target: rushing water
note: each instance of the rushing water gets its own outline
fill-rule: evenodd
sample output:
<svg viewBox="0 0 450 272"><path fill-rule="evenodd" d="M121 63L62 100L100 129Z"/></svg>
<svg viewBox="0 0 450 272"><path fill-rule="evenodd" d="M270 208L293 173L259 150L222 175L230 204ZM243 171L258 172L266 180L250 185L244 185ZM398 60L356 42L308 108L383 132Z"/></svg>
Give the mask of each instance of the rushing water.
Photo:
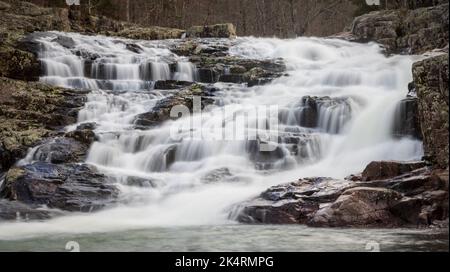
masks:
<svg viewBox="0 0 450 272"><path fill-rule="evenodd" d="M179 227L180 232L188 231L188 226L218 226L231 223L228 214L233 205L256 195L269 186L311 176L329 176L339 178L359 172L372 160L408 160L419 159L423 152L421 142L410 138L397 139L391 135L396 105L407 95L407 84L412 80L411 66L416 56L384 56L377 44L360 44L331 39L301 38L291 40L240 38L233 42L229 53L243 58L260 59L282 58L287 64L287 74L267 85L248 88L244 85L217 83L216 104L221 106L191 117L168 122L157 128L137 131L133 123L137 114L148 112L160 99L172 95L174 91L153 89L155 80L172 80L197 81L196 67L186 59L173 54L168 48L169 41L161 42L133 41L97 36L85 36L74 34L53 33L49 36L40 38L41 48L40 56L45 71L41 81L60 86L93 90L88 96L88 101L79 114L79 123L95 122L100 139L92 145L86 162L96 166L113 180L121 190L120 202L117 206L92 214L73 214L43 222L4 223L0 225L0 239L19 239L51 234L82 233L86 239L93 236L89 233L125 231L150 228ZM257 133L277 134L281 140L277 145L277 156L258 161L256 153L242 137L246 132L237 132L235 140L218 138L210 130L224 123L223 135L233 134L239 121L232 117L248 110L262 105L276 105L279 111L264 118L270 125L275 118L279 124L264 131L255 126ZM318 123L309 124L306 110L312 98L318 103ZM164 250L182 249L188 243L181 238L173 240L178 245L140 247L141 249ZM137 240L129 245L136 245L142 235L155 235L153 230L126 233L126 237ZM73 48L66 48L54 40L56 34L74 41ZM234 225L220 228L225 233L234 233L233 228L244 238L247 231ZM137 187L129 185L131 180L147 180L152 186ZM296 231L312 236L325 230L313 231L302 227ZM288 139L295 139L302 143L297 150L293 150ZM200 227L202 233L215 234L215 228ZM246 121L247 127L258 122L251 114ZM255 236L267 232L271 228L255 228ZM21 163L29 163L35 159L32 153ZM263 249L264 245L246 248L244 243L240 249ZM208 250L233 248L211 245ZM0 242L0 250L8 247L8 243ZM219 182L205 182L212 177ZM189 128L174 132L173 128ZM23 240L24 249L31 249ZM203 244L196 249L206 249ZM169 234L175 230L165 229ZM91 245L93 250L100 248Z"/></svg>

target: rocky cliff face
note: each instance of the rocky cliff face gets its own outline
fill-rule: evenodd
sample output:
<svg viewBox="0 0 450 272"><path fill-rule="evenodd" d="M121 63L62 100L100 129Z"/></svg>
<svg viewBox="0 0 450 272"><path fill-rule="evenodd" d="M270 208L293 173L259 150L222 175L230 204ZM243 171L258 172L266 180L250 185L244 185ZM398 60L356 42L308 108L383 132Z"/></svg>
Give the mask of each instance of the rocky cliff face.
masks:
<svg viewBox="0 0 450 272"><path fill-rule="evenodd" d="M449 94L448 77L449 73L448 58L448 54L440 54L440 55L428 58L422 61L415 63L413 67L413 71L414 81L419 103L419 116L421 121L425 153L429 160L441 168L448 168L449 164L449 135L448 131L449 127Z"/></svg>
<svg viewBox="0 0 450 272"><path fill-rule="evenodd" d="M419 54L437 48L442 48L448 45L449 35L448 37L449 25L449 5L447 4L410 10L402 9L377 11L355 18L351 28L351 33L360 41L375 41L385 46L388 53L396 53Z"/></svg>

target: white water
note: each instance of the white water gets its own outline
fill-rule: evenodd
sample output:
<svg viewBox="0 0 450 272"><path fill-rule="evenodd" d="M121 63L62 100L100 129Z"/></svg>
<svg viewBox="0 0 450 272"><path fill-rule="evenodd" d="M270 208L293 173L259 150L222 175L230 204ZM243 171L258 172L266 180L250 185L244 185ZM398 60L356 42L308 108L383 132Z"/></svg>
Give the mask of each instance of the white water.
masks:
<svg viewBox="0 0 450 272"><path fill-rule="evenodd" d="M66 49L47 38L42 39L45 49L41 56L46 65L46 76L42 77L42 81L62 86L93 89L85 108L79 114L79 122L97 122L96 132L101 138L91 148L87 161L115 180L121 190L120 203L115 207L92 214L74 214L43 222L0 224L0 239L30 236L47 233L84 233L134 229L157 226L229 224L228 213L233 205L256 195L270 186L310 176L327 176L341 178L361 171L372 160L408 160L419 159L423 153L421 142L405 138L400 140L392 138L391 131L396 104L407 95L407 84L412 80L411 69L414 57L404 56L385 57L377 44L359 44L336 40L301 38L293 40L238 38L230 53L245 58L283 58L288 66L288 76L277 79L269 85L249 88L239 85L216 83L217 87L223 90L217 94L217 103L225 107L194 116L193 123L208 128L213 128L225 121L225 134L231 133L236 122L228 117L254 105L278 105L282 115L278 133L282 136L296 137L304 133L307 139L299 152L292 152L288 145L280 145L281 157L263 166L270 171L258 171L244 141L229 141L209 139L202 141L189 139L186 131L180 132L176 139L170 137L173 126L184 127L191 121L187 118L168 122L159 128L143 131L133 129L133 120L136 115L150 110L158 100L170 95L171 91L152 91L153 80L172 79L192 81L196 79L195 67L184 59L172 54L162 42L135 42L143 48L143 53L133 53L125 48L127 41L103 37L91 37L74 34L65 34L75 39L76 49ZM320 105L318 123L313 129L298 126L305 105L301 103L303 96L333 97ZM77 50L101 55L93 63L90 75L85 72L85 61L72 53ZM126 185L130 177L147 179L157 187L140 188ZM205 176L219 170L226 169L231 174L218 178L225 182L205 183ZM169 69L171 63L176 63L176 72ZM199 127L194 127L194 134L199 132ZM256 121L249 117L249 123ZM223 117L223 108L227 115Z"/></svg>

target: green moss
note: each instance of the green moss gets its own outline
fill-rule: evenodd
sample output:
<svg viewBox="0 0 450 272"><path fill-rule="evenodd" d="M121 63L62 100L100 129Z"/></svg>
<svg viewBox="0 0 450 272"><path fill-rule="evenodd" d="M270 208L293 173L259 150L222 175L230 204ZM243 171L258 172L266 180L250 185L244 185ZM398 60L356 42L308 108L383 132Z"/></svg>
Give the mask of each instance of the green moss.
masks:
<svg viewBox="0 0 450 272"><path fill-rule="evenodd" d="M7 184L13 183L14 182L19 178L25 174L25 172L24 170L20 168L14 167L15 168L11 168L7 173L5 180Z"/></svg>

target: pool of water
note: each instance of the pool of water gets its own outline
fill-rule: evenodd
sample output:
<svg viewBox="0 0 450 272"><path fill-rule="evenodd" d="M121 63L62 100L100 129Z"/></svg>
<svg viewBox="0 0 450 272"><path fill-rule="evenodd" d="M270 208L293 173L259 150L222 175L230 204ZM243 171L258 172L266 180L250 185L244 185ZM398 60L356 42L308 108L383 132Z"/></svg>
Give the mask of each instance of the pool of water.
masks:
<svg viewBox="0 0 450 272"><path fill-rule="evenodd" d="M78 245L80 251L92 251L96 252L123 251L166 252L179 251L206 252L229 251L235 252L246 251L282 251L295 252L356 251L449 251L449 234L448 229L429 229L425 230L411 229L330 229L310 228L302 226L223 225L224 226L162 227L129 231L104 233L44 235L23 239L0 240L0 251L70 251L66 247L77 250Z"/></svg>

